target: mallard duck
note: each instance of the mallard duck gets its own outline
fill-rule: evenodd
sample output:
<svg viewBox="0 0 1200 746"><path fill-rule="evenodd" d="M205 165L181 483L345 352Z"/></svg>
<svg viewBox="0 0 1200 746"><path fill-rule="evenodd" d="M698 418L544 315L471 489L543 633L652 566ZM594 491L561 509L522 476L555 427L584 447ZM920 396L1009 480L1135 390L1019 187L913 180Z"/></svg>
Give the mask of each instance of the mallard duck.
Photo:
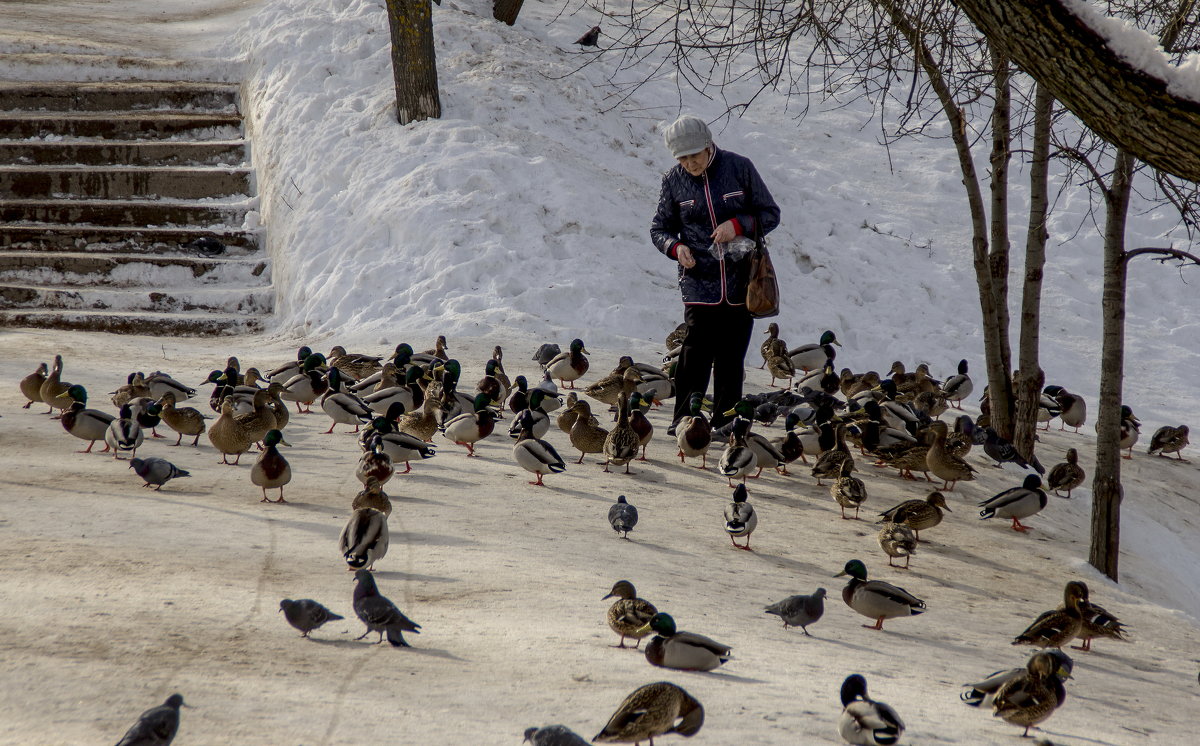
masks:
<svg viewBox="0 0 1200 746"><path fill-rule="evenodd" d="M687 333L688 327L686 322L682 322L673 329L667 336L664 341L665 349L670 350L675 349L682 345Z"/></svg>
<svg viewBox="0 0 1200 746"><path fill-rule="evenodd" d="M608 432L603 443L603 452L605 456L604 471L609 472L608 465L625 466L624 474L632 474L629 470L629 462L636 458L641 444L640 437L630 424L628 397L623 393L619 395L617 404L618 410L617 421L612 430Z"/></svg>
<svg viewBox="0 0 1200 746"><path fill-rule="evenodd" d="M933 442L926 455L928 470L943 481L942 490L951 491L958 481L970 481L974 480L975 469L963 459L954 456L946 450L946 442L948 430L947 424L939 420L931 423L930 428L933 438Z"/></svg>
<svg viewBox="0 0 1200 746"><path fill-rule="evenodd" d="M795 368L806 372L822 368L827 360L833 360L836 356L835 346L841 346L833 331L827 330L822 333L818 343L812 344L806 344L789 350L788 355Z"/></svg>
<svg viewBox="0 0 1200 746"><path fill-rule="evenodd" d="M361 508L373 508L389 516L392 511L392 507L389 497L375 478L368 477L363 489L359 491L353 499L351 505L352 510L357 510Z"/></svg>
<svg viewBox="0 0 1200 746"><path fill-rule="evenodd" d="M677 631L675 621L670 615L660 612L655 614L640 632L646 633L653 631L657 634L648 644L644 654L648 662L655 666L680 670L711 671L722 665L730 659L731 648L710 638L696 633Z"/></svg>
<svg viewBox="0 0 1200 746"><path fill-rule="evenodd" d="M1140 436L1140 422L1133 413L1131 408L1127 405L1122 405L1120 426L1119 447L1127 451L1124 459L1132 459L1132 450Z"/></svg>
<svg viewBox="0 0 1200 746"><path fill-rule="evenodd" d="M29 401L22 407L28 410L34 402L42 402L40 391L47 378L48 366L44 362L39 364L38 368L32 373L23 378L18 386L22 394Z"/></svg>
<svg viewBox="0 0 1200 746"><path fill-rule="evenodd" d="M320 397L321 408L332 420L330 428L322 434L331 434L337 424L352 424L356 427L352 433L358 434L361 426L370 422L375 415L373 411L358 397L342 390L342 374L339 368L330 368L326 375L329 387Z"/></svg>
<svg viewBox="0 0 1200 746"><path fill-rule="evenodd" d="M773 441L765 436L752 430L747 433L747 444L755 453L757 461L757 470L753 478L759 477L763 469L769 466L782 475L788 475L789 473L786 468L788 461L785 455Z"/></svg>
<svg viewBox="0 0 1200 746"><path fill-rule="evenodd" d="M783 465L780 471L781 475L790 475L786 465L799 459L803 463L807 464L805 443L800 434L796 429L800 421L799 417L789 413L785 420L785 434L781 437L770 441L782 457Z"/></svg>
<svg viewBox="0 0 1200 746"><path fill-rule="evenodd" d="M348 571L366 570L372 572L374 563L385 556L389 547L388 516L379 511L371 508L361 508L353 511L339 537L339 550L348 565Z"/></svg>
<svg viewBox="0 0 1200 746"><path fill-rule="evenodd" d="M159 403L162 408L159 416L170 428L178 433L177 443L172 445L179 446L184 435L195 436L192 445L198 445L199 436L205 432L206 426L206 416L197 409L190 407L180 408L176 406L176 395L172 392L167 392L160 398Z"/></svg>
<svg viewBox="0 0 1200 746"><path fill-rule="evenodd" d="M763 359L763 364L759 369L764 369L768 364L769 359L774 356L788 356L788 348L786 342L779 338L779 325L772 321L764 333L769 335L768 339L763 342L760 346L760 352ZM793 374L795 369L792 365Z"/></svg>
<svg viewBox="0 0 1200 746"><path fill-rule="evenodd" d="M651 372L643 368L641 372L644 381L638 385L637 390L648 404L655 407L661 406L663 401L674 397L676 392L673 378L674 374L673 369L661 369Z"/></svg>
<svg viewBox="0 0 1200 746"><path fill-rule="evenodd" d="M1151 455L1157 455L1164 457L1171 453L1175 453L1177 460L1186 461L1181 455L1181 450L1189 444L1189 428L1185 425L1179 426L1161 426L1153 435L1147 453Z"/></svg>
<svg viewBox="0 0 1200 746"><path fill-rule="evenodd" d="M724 512L725 524L725 530L735 548L750 551L750 538L758 523L758 516L754 509L748 502L748 494L744 483L739 483L734 489L732 500L726 507ZM745 545L738 545L734 537L745 537Z"/></svg>
<svg viewBox="0 0 1200 746"><path fill-rule="evenodd" d="M437 414L439 404L434 398L427 396L418 411L408 412L401 417L397 425L398 432L411 435L427 443L432 441L433 435L438 431L439 425Z"/></svg>
<svg viewBox="0 0 1200 746"><path fill-rule="evenodd" d="M834 577L850 576L850 580L842 591L843 601L852 609L863 616L876 620L876 625L862 625L868 629L882 630L885 619L917 615L926 611L926 603L900 587L878 580L868 580L866 566L859 560L855 559L847 562L843 571Z"/></svg>
<svg viewBox="0 0 1200 746"><path fill-rule="evenodd" d="M965 458L971 451L975 443L976 432L975 424L969 416L964 414L955 419L953 432L948 433L945 446L946 452L959 458Z"/></svg>
<svg viewBox="0 0 1200 746"><path fill-rule="evenodd" d="M628 396L637 390L637 385L643 381L641 372L633 366L633 359L629 356L623 356L617 369L585 388L584 393L596 400L611 406L616 406L618 397L622 394Z"/></svg>
<svg viewBox="0 0 1200 746"><path fill-rule="evenodd" d="M1059 667L1055 658L1047 653L1036 653L1029 660L1025 671L1004 683L995 694L992 702L993 714L1006 722L1026 728L1022 736L1027 736L1030 727L1045 720L1065 701L1066 695L1061 678L1057 674Z"/></svg>
<svg viewBox="0 0 1200 746"><path fill-rule="evenodd" d="M1032 516L1044 509L1047 503L1047 495L1041 488L1042 483L1039 474L1030 474L1025 477L1022 486L1007 489L978 504L984 509L980 511L981 520L995 517L1011 519L1013 531L1026 532L1031 528L1021 524L1020 519Z"/></svg>
<svg viewBox="0 0 1200 746"><path fill-rule="evenodd" d="M851 384L846 392L844 393L848 400L861 397L865 395L868 398L875 398L883 393L877 389L882 385L882 379L879 373L873 370L870 370L857 377L857 380Z"/></svg>
<svg viewBox="0 0 1200 746"><path fill-rule="evenodd" d="M925 500L914 499L905 501L880 514L882 522L890 522L901 524L913 530L915 541L920 542L919 535L920 530L927 530L940 524L943 518L942 511L952 512L947 505L943 494L935 491L930 493Z"/></svg>
<svg viewBox="0 0 1200 746"><path fill-rule="evenodd" d="M893 708L887 704L869 699L865 678L857 673L847 677L841 686L840 697L844 708L838 723L839 734L847 743L862 746L887 746L897 743L905 730L904 724Z"/></svg>
<svg viewBox="0 0 1200 746"><path fill-rule="evenodd" d="M897 399L910 404L920 393L940 394L940 382L933 379L927 363L919 363L909 378L902 383L897 382Z"/></svg>
<svg viewBox="0 0 1200 746"><path fill-rule="evenodd" d="M328 383L323 373L320 369L324 364L323 356L319 353L313 353L305 358L300 372L285 381L280 396L283 400L295 402L298 413L310 412L312 403L328 390Z"/></svg>
<svg viewBox="0 0 1200 746"><path fill-rule="evenodd" d="M834 442L834 447L824 451L819 455L812 468L812 476L816 478L818 486L822 486L821 478L835 478L842 473L844 463L850 464L847 472L854 471L855 467L853 456L846 444L845 435L846 428L845 424L840 422L833 426ZM826 423L821 427L829 427L830 423Z"/></svg>
<svg viewBox="0 0 1200 746"><path fill-rule="evenodd" d="M436 453L435 448L414 435L398 431L396 421L404 412L403 404L395 403L389 410L387 416L374 419L370 427L360 437L360 444L365 450L372 447L374 441L379 440L385 453L391 458L394 464L405 463L405 470L399 474L407 474L411 472L411 460L432 458Z"/></svg>
<svg viewBox="0 0 1200 746"><path fill-rule="evenodd" d="M356 381L381 370L383 358L379 356L374 356L347 352L343 346L337 345L331 349L328 358L328 363L331 367L340 370L344 378Z"/></svg>
<svg viewBox="0 0 1200 746"><path fill-rule="evenodd" d="M110 423L105 435L105 441L113 451L114 459L119 458L122 452L130 452L131 458L136 456L137 449L143 444L144 434L141 427L133 417L132 408L126 403L120 409L120 416Z"/></svg>
<svg viewBox="0 0 1200 746"><path fill-rule="evenodd" d="M609 593L601 599L615 598L619 599L611 605L607 613L607 621L611 629L622 637L617 647L625 648L624 641L627 637L636 640L635 648L639 648L641 640L652 632L647 627L652 617L657 613L657 609L650 603L637 597L635 588L631 582L626 580L618 580L612 587Z"/></svg>
<svg viewBox="0 0 1200 746"><path fill-rule="evenodd" d="M438 335L433 349L428 349L420 353L412 353L410 356L412 361L418 363L426 363L438 361L444 361L449 359L447 338L443 335Z"/></svg>
<svg viewBox="0 0 1200 746"><path fill-rule="evenodd" d="M283 384L276 381L270 383L265 390L267 397L266 405L273 416L275 420L275 429L284 430L290 421L290 411L281 399L281 394L283 390Z"/></svg>
<svg viewBox="0 0 1200 746"><path fill-rule="evenodd" d="M960 699L970 707L991 708L996 694L1005 684L1025 674L1027 670L1028 665L994 672L981 681L964 685L965 689L960 695ZM1050 649L1033 654L1051 656L1054 666L1054 675L1062 681L1071 678L1073 667L1073 660L1060 650Z"/></svg>
<svg viewBox="0 0 1200 746"><path fill-rule="evenodd" d="M494 430L497 415L495 411L489 408L490 396L484 392L480 392L474 400L474 412L461 414L444 423L442 430L443 435L457 445L467 446L469 458L474 456L474 444L492 434Z"/></svg>
<svg viewBox="0 0 1200 746"><path fill-rule="evenodd" d="M775 380L786 380L786 384L779 388L787 389L791 387L796 370L790 358L785 354L772 354L766 360L766 367L771 376L770 387L775 387Z"/></svg>
<svg viewBox="0 0 1200 746"><path fill-rule="evenodd" d="M496 364L495 376L500 382L506 391L512 388L512 382L506 372L503 365L503 351L500 345L496 345L493 349L491 358Z"/></svg>
<svg viewBox="0 0 1200 746"><path fill-rule="evenodd" d="M127 383L121 386L115 391L111 393L111 400L114 406L119 408L136 398L149 398L152 394L145 381L145 375L141 372L133 372L127 378Z"/></svg>
<svg viewBox="0 0 1200 746"><path fill-rule="evenodd" d="M234 414L240 424L245 436L253 442L260 442L268 430L279 428L270 404L271 397L266 390L259 390L252 398L253 408L249 414Z"/></svg>
<svg viewBox="0 0 1200 746"><path fill-rule="evenodd" d="M149 397L137 397L128 402L133 417L144 431L149 430L153 438L160 439L165 437L156 433L156 428L161 422L161 416L162 406L156 401Z"/></svg>
<svg viewBox="0 0 1200 746"><path fill-rule="evenodd" d="M1072 581L1067 583L1064 589L1064 603L1059 608L1042 613L1028 628L1013 640L1012 645L1030 645L1043 648L1052 647L1061 649L1063 645L1078 637L1082 627L1082 613L1081 604L1087 593L1086 587L1077 581Z"/></svg>
<svg viewBox="0 0 1200 746"><path fill-rule="evenodd" d="M391 385L376 389L361 396L361 400L376 413L385 414L387 410L393 403L398 402L402 403L407 411L412 411L420 407L426 395L419 384L424 375L421 368L413 366L405 372L402 384ZM385 369L399 370L391 363L386 363ZM380 383L386 383L390 380L381 376Z"/></svg>
<svg viewBox="0 0 1200 746"><path fill-rule="evenodd" d="M1078 463L1078 454L1076 448L1069 448L1066 453L1065 461L1053 466L1049 472L1046 486L1057 494L1065 489L1066 493L1065 497L1069 498L1072 490L1080 486L1086 478L1086 473Z"/></svg>
<svg viewBox="0 0 1200 746"><path fill-rule="evenodd" d="M941 391L945 399L949 404L957 409L962 409L961 401L968 397L973 391L973 382L968 373L968 361L964 359L958 363L957 374L946 379L942 386Z"/></svg>
<svg viewBox="0 0 1200 746"><path fill-rule="evenodd" d="M377 439L372 441L371 447L363 452L356 467L355 474L356 478L365 486L372 481L382 485L391 479L394 473L394 466L392 460L383 449L383 444Z"/></svg>
<svg viewBox="0 0 1200 746"><path fill-rule="evenodd" d="M207 431L208 438L214 447L223 454L222 464L229 465L238 465L242 453L248 450L255 440L248 437L246 429L234 414L232 401L227 399L222 405L220 415ZM231 464L227 460L227 455L236 454L235 462Z"/></svg>
<svg viewBox="0 0 1200 746"><path fill-rule="evenodd" d="M566 468L565 463L551 444L546 441L534 437L532 431L532 416L528 409L516 416L522 427L522 432L513 448L513 456L518 465L537 476L537 480L529 484L544 486L542 478L544 474L564 472Z"/></svg>
<svg viewBox="0 0 1200 746"><path fill-rule="evenodd" d="M563 411L556 418L556 423L560 430L569 435L571 429L577 417L577 413L574 407L578 400L578 396L576 392L570 392L567 396ZM594 424L598 424L598 421Z"/></svg>
<svg viewBox="0 0 1200 746"><path fill-rule="evenodd" d="M1083 645L1071 647L1083 651L1091 651L1091 640L1098 637L1123 641L1127 639L1124 635L1125 627L1115 616L1103 608L1090 602L1088 586L1081 581L1073 581L1076 585L1076 591L1080 598L1078 605L1081 617L1080 630L1076 636L1083 641Z"/></svg>
<svg viewBox="0 0 1200 746"><path fill-rule="evenodd" d="M488 396L489 404L500 404L507 396L507 386L501 382L497 376L498 365L494 359L489 359L485 365L485 374L476 384L476 393L482 393Z"/></svg>
<svg viewBox="0 0 1200 746"><path fill-rule="evenodd" d="M825 588L818 588L813 594L805 595L791 595L772 605L765 607L765 613L772 614L779 616L783 622L785 630L789 627L800 627L806 636L812 636L807 631L806 627L817 622L823 616L826 593Z"/></svg>
<svg viewBox="0 0 1200 746"><path fill-rule="evenodd" d="M645 403L641 394L635 391L630 397L629 406L629 413L630 425L637 434L641 450L640 461L646 461L646 449L654 434L654 427L646 415L643 407Z"/></svg>
<svg viewBox="0 0 1200 746"><path fill-rule="evenodd" d="M570 343L569 350L558 355L547 363L545 367L546 372L568 388L575 388L574 382L586 374L589 368L589 360L584 356L588 353L582 340L577 338Z"/></svg>
<svg viewBox="0 0 1200 746"><path fill-rule="evenodd" d="M519 412L527 407L528 397L529 392L527 379L522 375L518 375L513 379L513 383L508 396L505 402L504 408L515 414Z"/></svg>
<svg viewBox="0 0 1200 746"><path fill-rule="evenodd" d="M283 487L290 482L292 474L290 465L277 448L282 441L282 433L277 429L271 429L262 437L263 447L251 469L251 482L262 489L263 496L260 502L269 502L286 503L283 493ZM279 490L278 499L273 501L267 497L267 488Z"/></svg>
<svg viewBox="0 0 1200 746"><path fill-rule="evenodd" d="M285 382L300 372L302 364L307 357L312 354L312 349L307 346L301 346L297 351L296 357L294 360L284 364L268 372L265 376L268 380L278 379L282 382Z"/></svg>
<svg viewBox="0 0 1200 746"><path fill-rule="evenodd" d="M686 737L694 736L704 723L704 709L698 701L681 688L671 682L661 681L642 686L630 693L616 710L602 730L592 740L599 743L634 743L671 733L676 733Z"/></svg>
<svg viewBox="0 0 1200 746"><path fill-rule="evenodd" d="M880 547L889 558L888 567L898 567L893 564L893 558L905 557L906 563L902 569L909 569L910 558L915 552L917 543L913 531L903 524L891 522L885 522L876 537Z"/></svg>
<svg viewBox="0 0 1200 746"><path fill-rule="evenodd" d="M1059 408L1061 421L1060 430L1065 430L1065 426L1071 426L1076 433L1082 425L1086 423L1087 410L1086 401L1082 396L1072 393L1061 386L1051 385L1043 388L1043 394L1048 395L1055 400Z"/></svg>
<svg viewBox="0 0 1200 746"><path fill-rule="evenodd" d="M701 456L702 464L699 468L706 471L706 460L708 448L712 441L712 427L702 411L703 403L703 396L699 393L693 393L689 399L689 407L690 415L684 418L678 425L676 431L676 441L679 451L678 455L681 463L685 463L685 457L692 457Z"/></svg>
<svg viewBox="0 0 1200 746"><path fill-rule="evenodd" d="M744 482L747 477L757 466L757 456L747 443L747 437L750 427L750 421L738 416L733 422L733 426L729 441L720 458L718 465L718 471L729 480L729 486L733 487L733 479L739 478Z"/></svg>
<svg viewBox="0 0 1200 746"><path fill-rule="evenodd" d="M603 453L608 431L604 428L599 426L591 413L590 405L584 400L579 400L573 407L576 413L576 417L569 434L569 439L572 446L580 451L580 458L575 463L582 464L585 455Z"/></svg>
<svg viewBox="0 0 1200 746"><path fill-rule="evenodd" d="M99 440L106 440L106 434L110 425L117 419L113 415L94 409L86 409L87 393L83 386L73 385L68 390L73 402L71 406L62 413L61 424L66 431L77 438L89 441L88 447L79 453L90 453L95 442ZM106 444L103 452L108 452L111 448Z"/></svg>
<svg viewBox="0 0 1200 746"><path fill-rule="evenodd" d="M67 394L72 385L61 380L63 365L62 355L56 355L49 374L39 390L40 399L49 406L47 414L51 413L54 409L63 410L70 408L76 402Z"/></svg>
<svg viewBox="0 0 1200 746"><path fill-rule="evenodd" d="M545 395L543 391L534 389L529 395L524 408L517 412L526 411L530 413L529 417L532 427L532 433L535 438L544 438L550 427L550 419L548 414L543 410L542 406L545 400ZM522 428L514 422L509 431L510 437L515 438L519 437ZM560 425L568 415L572 424L576 415L572 411L568 411L559 416Z"/></svg>
<svg viewBox="0 0 1200 746"><path fill-rule="evenodd" d="M232 397L235 387L239 384L233 382L238 379L237 370L231 366L223 370L212 370L204 382L215 384L209 399L210 408L219 413L224 402L227 398L231 398L231 404L235 410L235 414L250 411L249 397ZM239 401L246 401L245 409L239 409Z"/></svg>
<svg viewBox="0 0 1200 746"><path fill-rule="evenodd" d="M853 507L855 511L854 519L858 521L860 506L868 497L864 481L851 475L853 464L851 460L843 460L839 468L838 476L830 486L830 494L840 507L842 519L846 519L845 508Z"/></svg>
<svg viewBox="0 0 1200 746"><path fill-rule="evenodd" d="M397 345L388 360L396 365L402 371L406 371L413 363L414 350L408 343L402 342Z"/></svg>

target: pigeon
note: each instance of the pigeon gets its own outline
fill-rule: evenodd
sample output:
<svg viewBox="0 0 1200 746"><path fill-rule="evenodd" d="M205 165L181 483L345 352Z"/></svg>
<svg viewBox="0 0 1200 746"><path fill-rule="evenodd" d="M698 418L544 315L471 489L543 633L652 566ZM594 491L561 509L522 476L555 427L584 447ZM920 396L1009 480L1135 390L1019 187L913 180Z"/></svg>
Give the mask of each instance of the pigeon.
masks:
<svg viewBox="0 0 1200 746"><path fill-rule="evenodd" d="M398 647L412 647L403 639L402 632L407 631L419 634L420 625L416 624L409 619L388 599L379 593L373 576L365 570L357 570L355 574L356 586L354 591L353 604L357 616L367 627L367 632L355 639L361 640L372 632L380 632L380 639L375 644L382 643L385 632L390 645Z"/></svg>
<svg viewBox="0 0 1200 746"><path fill-rule="evenodd" d="M575 41L575 44L587 47L593 47L597 46L599 37L601 30L599 25L593 27L581 37Z"/></svg>
<svg viewBox="0 0 1200 746"><path fill-rule="evenodd" d="M783 620L784 628L800 626L806 636L812 636L807 631L806 626L816 622L823 616L826 593L825 588L818 588L812 595L793 595L765 608L765 613L777 615Z"/></svg>
<svg viewBox="0 0 1200 746"><path fill-rule="evenodd" d="M181 469L164 459L156 457L144 459L132 458L128 467L135 470L136 474L144 480L144 487L155 486L156 491L160 490L163 485L171 479L190 476L189 472Z"/></svg>
<svg viewBox="0 0 1200 746"><path fill-rule="evenodd" d="M182 694L172 694L162 705L147 710L140 715L137 722L127 731L116 746L169 746L177 733L180 721L180 707L185 705Z"/></svg>
<svg viewBox="0 0 1200 746"><path fill-rule="evenodd" d="M532 359L544 367L549 361L553 359L561 353L561 349L559 345L554 343L545 343L539 346Z"/></svg>
<svg viewBox="0 0 1200 746"><path fill-rule="evenodd" d="M133 419L131 407L127 404L120 407L120 417L112 422L105 434L105 442L114 451L114 458L119 458L121 451L129 451L133 457L144 440L142 429L137 421Z"/></svg>
<svg viewBox="0 0 1200 746"><path fill-rule="evenodd" d="M182 245L187 248L200 255L212 257L222 254L226 248L225 244L216 238L209 236L201 236Z"/></svg>
<svg viewBox="0 0 1200 746"><path fill-rule="evenodd" d="M525 730L523 743L527 742L535 746L587 746L588 742L565 726L559 724L542 727L530 727Z"/></svg>
<svg viewBox="0 0 1200 746"><path fill-rule="evenodd" d="M1015 463L1022 468L1034 468L1040 475L1045 471L1041 464L1036 462L1032 465L1023 458L1012 443L998 434L994 429L987 427L985 431L984 452L992 459L997 462L996 466L998 467L1007 462Z"/></svg>
<svg viewBox="0 0 1200 746"><path fill-rule="evenodd" d="M310 599L303 599L297 600L285 599L280 601L280 609L284 614L289 624L301 632L301 637L307 637L310 632L331 621L342 620L343 616L335 614L317 601Z"/></svg>
<svg viewBox="0 0 1200 746"><path fill-rule="evenodd" d="M339 538L339 549L351 570L365 569L371 570L375 561L381 559L386 555L389 544L387 517L383 512L372 508L361 508L353 511Z"/></svg>
<svg viewBox="0 0 1200 746"><path fill-rule="evenodd" d="M744 550L750 550L750 537L757 525L758 519L753 507L747 502L747 491L744 484L738 484L735 488L732 498L732 502L725 508L724 516L726 521L725 528L734 546ZM744 546L736 543L733 537L745 537L746 542Z"/></svg>
<svg viewBox="0 0 1200 746"><path fill-rule="evenodd" d="M627 503L625 495L618 496L617 502L610 507L608 515L608 520L615 532L622 534L622 538L628 538L628 534L636 525L638 521L638 512L636 507Z"/></svg>

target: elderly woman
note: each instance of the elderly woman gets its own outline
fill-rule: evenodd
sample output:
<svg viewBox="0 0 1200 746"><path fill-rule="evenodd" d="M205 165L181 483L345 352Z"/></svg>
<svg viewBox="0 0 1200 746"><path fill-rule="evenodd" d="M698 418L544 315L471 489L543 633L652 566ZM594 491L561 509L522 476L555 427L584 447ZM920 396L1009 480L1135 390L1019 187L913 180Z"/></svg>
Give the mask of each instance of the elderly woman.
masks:
<svg viewBox="0 0 1200 746"><path fill-rule="evenodd" d="M673 423L668 433L673 435L677 422L688 414L688 399L693 392L706 393L711 373L714 380L714 426L721 426L728 419L724 414L741 398L745 356L754 324L745 304L750 262L749 252L732 250L730 243L739 236L763 236L779 225L780 211L749 158L716 147L706 122L692 115L684 115L668 126L664 134L665 144L679 163L664 174L657 211L652 221L651 236L657 250L677 262L687 329L675 374L676 394Z"/></svg>

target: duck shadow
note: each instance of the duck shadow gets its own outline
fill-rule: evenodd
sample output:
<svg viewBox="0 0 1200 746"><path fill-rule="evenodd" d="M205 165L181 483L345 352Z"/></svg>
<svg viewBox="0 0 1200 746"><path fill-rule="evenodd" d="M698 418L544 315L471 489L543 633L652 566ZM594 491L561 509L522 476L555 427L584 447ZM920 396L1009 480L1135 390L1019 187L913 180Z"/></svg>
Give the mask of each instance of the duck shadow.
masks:
<svg viewBox="0 0 1200 746"><path fill-rule="evenodd" d="M788 557L755 551L746 553L752 556L775 565L781 568L786 569L809 576L817 576L828 575L828 569Z"/></svg>
<svg viewBox="0 0 1200 746"><path fill-rule="evenodd" d="M984 566L996 571L1006 573L1012 572L1012 568L989 559L952 544L922 540L921 544L936 548L937 553L963 562L973 566Z"/></svg>
<svg viewBox="0 0 1200 746"><path fill-rule="evenodd" d="M1048 736L1053 736L1063 738L1067 738L1093 744L1097 744L1100 746L1121 746L1113 742L1082 736L1077 734L1053 731L1038 726L1037 731ZM1143 732L1129 728L1124 728L1132 732L1147 735Z"/></svg>
<svg viewBox="0 0 1200 746"><path fill-rule="evenodd" d="M769 682L759 679L737 675L723 670L715 671L704 672L696 671L692 673L708 676L716 679L749 684L764 684Z"/></svg>

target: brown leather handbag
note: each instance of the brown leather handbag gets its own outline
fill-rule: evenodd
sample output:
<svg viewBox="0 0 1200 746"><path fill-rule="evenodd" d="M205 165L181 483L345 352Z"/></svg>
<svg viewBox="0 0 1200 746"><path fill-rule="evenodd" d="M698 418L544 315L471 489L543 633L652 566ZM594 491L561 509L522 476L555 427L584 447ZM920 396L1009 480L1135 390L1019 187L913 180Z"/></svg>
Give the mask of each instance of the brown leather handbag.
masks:
<svg viewBox="0 0 1200 746"><path fill-rule="evenodd" d="M769 254L761 236L756 236L755 241L756 245L750 260L750 269L745 306L753 318L773 317L779 314L779 289L776 274Z"/></svg>

